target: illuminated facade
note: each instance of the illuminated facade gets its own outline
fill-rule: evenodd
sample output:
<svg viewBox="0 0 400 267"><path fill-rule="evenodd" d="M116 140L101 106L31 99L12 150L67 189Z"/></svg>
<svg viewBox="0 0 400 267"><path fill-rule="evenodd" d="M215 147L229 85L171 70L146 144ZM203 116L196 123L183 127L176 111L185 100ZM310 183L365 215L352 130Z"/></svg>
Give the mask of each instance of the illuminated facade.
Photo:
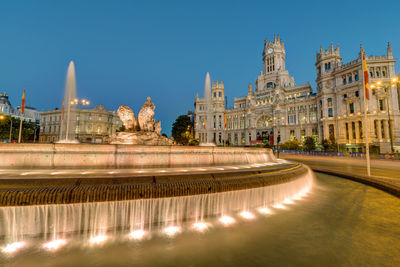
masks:
<svg viewBox="0 0 400 267"><path fill-rule="evenodd" d="M102 105L100 105L92 109L82 109L72 108L70 116L69 138L75 139L85 143L107 143L111 134L112 134L123 125L116 112L106 110ZM62 120L62 110L58 109L47 111L42 112L42 116L41 123L39 141L42 142L55 142L66 138L66 127L67 111L64 115L65 120Z"/></svg>
<svg viewBox="0 0 400 267"><path fill-rule="evenodd" d="M234 99L234 106L230 108L225 108L225 90L223 82L213 82L211 92L212 102L211 129L206 129L206 104L204 98L199 98L196 94L195 105L195 123L196 137L203 140L208 134L212 134L214 142L218 145L222 145L225 139L228 144L244 146L256 143L267 142L272 145L292 139L302 140L307 136L312 136L317 140L327 139L331 136L335 137L342 150L363 152L365 140L362 132L363 110L363 102L361 52L356 59L342 65L339 46L335 48L332 44L328 50L321 49L316 53L317 89L315 93L309 83L296 85L293 78L285 68L286 55L284 42L277 35L272 42L265 40L263 55L263 70L255 81L254 91L251 82L245 96ZM400 115L399 110L400 100L398 88L390 87L387 97L384 91L371 92L371 99L368 103L369 110L368 119L369 123L370 143L383 153L390 152L388 109L390 113L390 117L394 150L400 149ZM366 56L372 82L378 80L389 83L391 77L395 77L394 60L392 50L389 42L387 49L387 54L382 56ZM227 119L225 128L224 116L225 112Z"/></svg>

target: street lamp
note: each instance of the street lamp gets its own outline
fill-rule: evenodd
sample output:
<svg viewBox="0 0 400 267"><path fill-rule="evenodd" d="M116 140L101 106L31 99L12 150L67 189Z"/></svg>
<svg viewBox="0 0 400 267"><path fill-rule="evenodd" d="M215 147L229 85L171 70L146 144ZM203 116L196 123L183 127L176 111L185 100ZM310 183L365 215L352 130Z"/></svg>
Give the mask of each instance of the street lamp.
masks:
<svg viewBox="0 0 400 267"><path fill-rule="evenodd" d="M12 119L10 115L9 120L10 120L10 124L9 139L9 143L11 143L12 137ZM6 117L6 115L5 117L2 113L0 116L0 120L4 120Z"/></svg>
<svg viewBox="0 0 400 267"><path fill-rule="evenodd" d="M389 89L399 83L399 80L397 76L393 78L390 83L384 83L381 81L380 80L372 84L371 85L371 89L374 91L383 89L385 92L386 98L386 102L388 118L388 125L390 142L391 150L391 154L393 154L394 153L393 142L392 132L391 125L390 111L389 100L389 94L390 90Z"/></svg>
<svg viewBox="0 0 400 267"><path fill-rule="evenodd" d="M73 105L78 105L78 117L79 119L76 121L78 121L77 126L78 126L77 139L79 140L80 127L80 116L81 106L86 106L90 105L90 102L88 100L84 99L78 100L80 99L74 98L76 99L72 100L70 104Z"/></svg>

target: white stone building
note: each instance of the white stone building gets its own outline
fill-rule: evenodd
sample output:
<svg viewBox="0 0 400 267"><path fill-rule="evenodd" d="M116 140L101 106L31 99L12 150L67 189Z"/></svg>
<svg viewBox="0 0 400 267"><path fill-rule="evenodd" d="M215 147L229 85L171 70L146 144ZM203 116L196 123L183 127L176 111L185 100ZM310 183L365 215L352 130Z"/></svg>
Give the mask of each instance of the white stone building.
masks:
<svg viewBox="0 0 400 267"><path fill-rule="evenodd" d="M321 49L317 53L315 66L317 71L317 89L315 94L309 83L296 85L285 66L286 53L284 43L280 38L275 36L273 41L265 41L263 55L263 70L255 81L255 89L250 82L245 96L234 99L234 106L230 108L225 108L225 90L223 82L212 82L212 96L211 118L206 118L206 104L204 98L200 98L196 94L195 105L195 126L196 136L201 142L205 140L207 135L212 135L214 142L218 145L222 145L225 139L229 144L245 146L268 141L272 145L292 139L302 140L307 136L312 136L316 139L321 140L334 136L342 150L357 152L363 151L365 147L365 137L362 132L363 110L363 101L362 62L360 53L356 59L346 64L342 64L339 47L330 46L328 50ZM395 149L400 149L400 93L398 88L390 87L388 98L383 90L372 92L368 105L369 111L368 115L370 138L370 144L383 153L390 152L389 125L387 99L389 106L393 145ZM367 56L367 63L369 68L371 83L380 79L384 83L390 83L390 79L395 76L394 63L390 42L385 56ZM206 119L212 119L211 129L206 129ZM226 112L226 127L223 119Z"/></svg>
<svg viewBox="0 0 400 267"><path fill-rule="evenodd" d="M116 132L122 125L118 115L116 112L106 110L102 104L92 109L87 109L71 108L70 115L70 124L68 132L68 138L78 140L84 143L107 143L109 136ZM67 111L64 112L64 120L62 120L62 110L58 109L45 111L40 115L42 116L41 123L39 141L42 142L54 142L65 139L66 135L66 131Z"/></svg>
<svg viewBox="0 0 400 267"><path fill-rule="evenodd" d="M9 97L6 92L0 94L0 114L9 115L16 118L21 118L20 107L19 105L17 108L12 107ZM34 122L38 124L40 123L40 112L35 108L27 106L25 106L23 120L26 121Z"/></svg>

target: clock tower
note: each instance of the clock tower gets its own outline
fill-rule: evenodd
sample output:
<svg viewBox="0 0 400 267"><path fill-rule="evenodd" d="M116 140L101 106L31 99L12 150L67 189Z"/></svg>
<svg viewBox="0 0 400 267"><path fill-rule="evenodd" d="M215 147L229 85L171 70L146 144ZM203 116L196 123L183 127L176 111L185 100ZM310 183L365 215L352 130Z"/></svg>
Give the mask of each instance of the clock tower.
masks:
<svg viewBox="0 0 400 267"><path fill-rule="evenodd" d="M285 51L284 44L280 37L275 35L274 37L274 41L270 42L266 39L264 44L263 59L263 74L265 75L274 74L285 71Z"/></svg>

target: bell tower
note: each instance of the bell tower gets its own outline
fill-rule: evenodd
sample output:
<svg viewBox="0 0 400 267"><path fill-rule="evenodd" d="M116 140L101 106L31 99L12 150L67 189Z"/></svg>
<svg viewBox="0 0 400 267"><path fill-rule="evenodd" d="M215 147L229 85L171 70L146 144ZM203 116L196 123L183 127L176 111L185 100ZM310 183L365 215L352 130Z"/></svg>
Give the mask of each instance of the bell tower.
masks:
<svg viewBox="0 0 400 267"><path fill-rule="evenodd" d="M285 71L285 56L286 56L284 44L283 40L280 39L279 35L274 35L274 39L271 43L266 39L264 43L263 60L263 73L264 75L275 74L279 72Z"/></svg>

